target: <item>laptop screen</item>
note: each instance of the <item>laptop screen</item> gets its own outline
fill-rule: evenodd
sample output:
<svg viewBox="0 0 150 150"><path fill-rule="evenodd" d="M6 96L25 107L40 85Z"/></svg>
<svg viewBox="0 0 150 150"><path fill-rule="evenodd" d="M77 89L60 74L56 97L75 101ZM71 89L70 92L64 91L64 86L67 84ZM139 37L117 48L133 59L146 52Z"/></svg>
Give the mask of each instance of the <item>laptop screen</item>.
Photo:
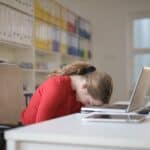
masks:
<svg viewBox="0 0 150 150"><path fill-rule="evenodd" d="M131 96L130 103L128 107L127 112L130 112L138 110L142 108L146 105L147 101L145 99L146 94L149 89L150 85L150 68L148 67L144 67L142 70L138 80Z"/></svg>

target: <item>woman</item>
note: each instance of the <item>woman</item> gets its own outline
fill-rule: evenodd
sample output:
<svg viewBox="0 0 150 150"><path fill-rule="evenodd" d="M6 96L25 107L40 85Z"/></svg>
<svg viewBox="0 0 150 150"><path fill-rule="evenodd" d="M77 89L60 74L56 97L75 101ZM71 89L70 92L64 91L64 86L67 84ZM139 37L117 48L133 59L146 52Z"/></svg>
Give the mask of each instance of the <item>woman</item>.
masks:
<svg viewBox="0 0 150 150"><path fill-rule="evenodd" d="M76 62L62 68L62 69L52 72L49 78L42 84L39 87L33 95L27 108L22 112L21 117L21 121L23 125L26 125L31 124L58 117L73 113L80 112L80 108L85 105L100 105L109 102L112 92L113 87L111 78L108 74L104 73L97 72L95 67L87 63L83 62Z"/></svg>

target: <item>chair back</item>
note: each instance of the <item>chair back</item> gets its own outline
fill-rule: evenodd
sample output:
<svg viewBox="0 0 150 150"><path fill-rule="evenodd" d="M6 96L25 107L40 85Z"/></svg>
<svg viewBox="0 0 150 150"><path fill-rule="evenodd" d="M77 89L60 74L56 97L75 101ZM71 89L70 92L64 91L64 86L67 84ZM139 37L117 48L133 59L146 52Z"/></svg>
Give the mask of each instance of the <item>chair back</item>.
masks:
<svg viewBox="0 0 150 150"><path fill-rule="evenodd" d="M25 106L25 99L23 93L23 76L21 68L18 67L18 66L11 64L0 64L0 124L8 124L17 125L19 121L21 111L22 111Z"/></svg>

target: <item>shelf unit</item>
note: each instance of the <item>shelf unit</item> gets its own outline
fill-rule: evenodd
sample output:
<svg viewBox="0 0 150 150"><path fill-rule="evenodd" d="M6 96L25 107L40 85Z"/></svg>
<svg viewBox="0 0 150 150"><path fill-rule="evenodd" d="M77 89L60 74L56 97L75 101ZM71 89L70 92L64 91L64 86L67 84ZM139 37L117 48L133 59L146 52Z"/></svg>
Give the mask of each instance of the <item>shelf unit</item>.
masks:
<svg viewBox="0 0 150 150"><path fill-rule="evenodd" d="M42 81L48 78L48 74L53 70L71 62L76 60L80 60L89 61L91 58L91 26L90 22L73 12L69 9L59 3L55 0L0 0L0 61L3 62L12 63L16 64L22 68L24 81L24 86L23 86L25 93L31 93L40 85Z"/></svg>

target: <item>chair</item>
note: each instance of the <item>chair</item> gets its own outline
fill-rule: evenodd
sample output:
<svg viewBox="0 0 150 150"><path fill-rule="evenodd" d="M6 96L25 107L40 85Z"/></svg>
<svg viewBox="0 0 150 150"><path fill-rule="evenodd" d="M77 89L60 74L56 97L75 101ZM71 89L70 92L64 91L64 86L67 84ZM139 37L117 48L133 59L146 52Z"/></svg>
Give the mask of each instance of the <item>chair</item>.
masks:
<svg viewBox="0 0 150 150"><path fill-rule="evenodd" d="M23 93L23 84L22 73L21 69L17 66L12 64L0 64L0 149L2 149L2 146L4 142L3 134L5 130L12 129L10 128L17 127L19 124L19 120L20 114L23 109L25 106L25 99Z"/></svg>

